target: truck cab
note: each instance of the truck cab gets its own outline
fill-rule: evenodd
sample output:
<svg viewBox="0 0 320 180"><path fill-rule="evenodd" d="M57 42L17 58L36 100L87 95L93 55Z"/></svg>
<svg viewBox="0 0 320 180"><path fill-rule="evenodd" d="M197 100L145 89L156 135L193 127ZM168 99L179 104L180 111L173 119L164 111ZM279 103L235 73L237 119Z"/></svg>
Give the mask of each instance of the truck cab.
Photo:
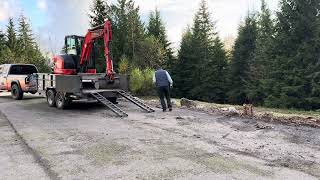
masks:
<svg viewBox="0 0 320 180"><path fill-rule="evenodd" d="M2 64L4 65L0 65L0 91L6 91L11 92L12 98L18 100L22 99L24 93L33 93L33 94L37 92L37 85L32 81L31 80L33 74L38 73L38 71L35 65L29 64Z"/></svg>

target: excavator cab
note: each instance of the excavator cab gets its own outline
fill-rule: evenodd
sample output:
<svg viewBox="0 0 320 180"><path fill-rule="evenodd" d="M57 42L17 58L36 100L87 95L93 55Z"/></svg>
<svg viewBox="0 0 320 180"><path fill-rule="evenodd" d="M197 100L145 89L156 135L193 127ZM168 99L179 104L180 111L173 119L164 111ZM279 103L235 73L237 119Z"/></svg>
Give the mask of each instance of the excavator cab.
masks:
<svg viewBox="0 0 320 180"><path fill-rule="evenodd" d="M66 36L65 39L65 45L64 50L66 54L70 55L74 55L79 56L81 55L81 51L84 40L84 37L80 36L73 35L69 36Z"/></svg>
<svg viewBox="0 0 320 180"><path fill-rule="evenodd" d="M55 58L54 64L55 68L54 72L57 74L74 74L81 73L81 71L83 71L80 67L80 58L84 41L84 37L82 36L71 35L65 37L65 44L62 50L62 55L59 55L61 56ZM89 73L96 73L95 64L95 53L96 55L95 45L93 45L92 50L93 53L91 54L89 63L86 67L86 72Z"/></svg>
<svg viewBox="0 0 320 180"><path fill-rule="evenodd" d="M95 45L98 39L104 39L104 53L106 61L106 77L108 77L110 81L113 81L115 73L113 69L113 63L111 55L111 49L112 33L111 22L107 20L104 24L93 28L88 30L85 37L79 36L74 35L65 37L65 44L63 50L63 55L58 55L53 58L54 64L53 72L56 74L73 75L80 74L78 73L96 74L95 61L95 55L97 51Z"/></svg>

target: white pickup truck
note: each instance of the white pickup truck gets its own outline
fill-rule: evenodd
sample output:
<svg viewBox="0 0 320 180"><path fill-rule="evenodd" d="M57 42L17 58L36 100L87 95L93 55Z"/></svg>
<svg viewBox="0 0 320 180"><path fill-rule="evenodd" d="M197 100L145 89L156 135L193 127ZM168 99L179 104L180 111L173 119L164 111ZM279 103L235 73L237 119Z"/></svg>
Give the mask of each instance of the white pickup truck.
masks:
<svg viewBox="0 0 320 180"><path fill-rule="evenodd" d="M37 85L35 82L30 79L35 77L31 75L38 72L38 71L35 65L29 64L2 64L4 65L0 65L0 91L6 91L11 92L12 98L16 100L20 100L23 98L23 94L26 93L30 93L35 94L37 91Z"/></svg>

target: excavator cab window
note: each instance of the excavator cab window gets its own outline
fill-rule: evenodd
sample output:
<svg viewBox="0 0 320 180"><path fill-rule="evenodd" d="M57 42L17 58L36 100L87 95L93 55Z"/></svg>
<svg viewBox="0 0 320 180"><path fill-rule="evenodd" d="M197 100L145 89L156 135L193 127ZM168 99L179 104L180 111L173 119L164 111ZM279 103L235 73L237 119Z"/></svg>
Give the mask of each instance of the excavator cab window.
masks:
<svg viewBox="0 0 320 180"><path fill-rule="evenodd" d="M82 45L84 40L84 37L76 36L67 36L65 39L65 53L71 55L75 55L80 56L81 54Z"/></svg>
<svg viewBox="0 0 320 180"><path fill-rule="evenodd" d="M66 40L66 54L75 55L77 55L76 46L76 42L75 38L71 37L67 37Z"/></svg>

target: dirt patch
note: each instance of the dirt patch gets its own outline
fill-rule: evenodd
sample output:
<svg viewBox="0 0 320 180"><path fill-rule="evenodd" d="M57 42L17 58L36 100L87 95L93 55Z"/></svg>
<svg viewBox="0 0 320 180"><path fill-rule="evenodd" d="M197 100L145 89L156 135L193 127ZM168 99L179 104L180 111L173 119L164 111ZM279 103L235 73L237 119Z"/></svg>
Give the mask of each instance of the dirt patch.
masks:
<svg viewBox="0 0 320 180"><path fill-rule="evenodd" d="M320 175L320 166L313 161L304 161L297 159L292 158L288 158L284 157L286 158L279 158L273 161L273 165L275 166L279 166L286 167L294 169L301 170L313 176L319 177ZM308 167L310 168L305 168Z"/></svg>
<svg viewBox="0 0 320 180"><path fill-rule="evenodd" d="M230 117L231 116L254 119L267 122L286 124L297 126L308 126L313 127L320 128L320 117L316 116L311 116L291 114L285 114L273 112L264 112L264 110L258 109L256 112L252 106L250 111L252 111L249 116L247 112L246 106L235 106L221 105L202 102L182 99L180 104L180 100L174 100L175 107L178 108L193 110L202 112L219 114ZM156 100L146 100L146 103L155 106L160 103Z"/></svg>
<svg viewBox="0 0 320 180"><path fill-rule="evenodd" d="M125 164L129 161L129 157L126 155L131 155L136 153L129 147L131 146L124 145L117 143L113 142L109 142L101 143L101 142L96 145L87 148L81 153L85 155L90 159L92 159L95 165L99 165L102 166L106 165L110 163L116 165L121 165Z"/></svg>

